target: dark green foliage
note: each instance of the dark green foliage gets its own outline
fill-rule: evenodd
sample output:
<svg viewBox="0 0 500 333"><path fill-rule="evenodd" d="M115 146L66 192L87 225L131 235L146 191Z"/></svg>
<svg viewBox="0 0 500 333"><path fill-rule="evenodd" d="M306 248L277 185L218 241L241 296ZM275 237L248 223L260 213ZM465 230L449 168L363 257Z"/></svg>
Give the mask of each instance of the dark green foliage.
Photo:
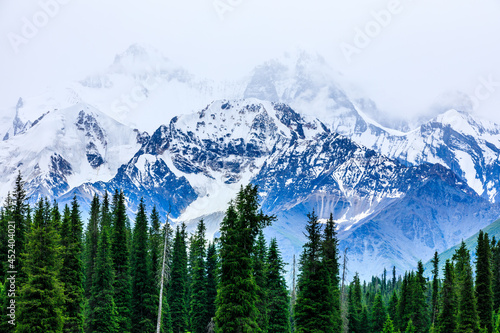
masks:
<svg viewBox="0 0 500 333"><path fill-rule="evenodd" d="M157 319L157 314L159 303L159 293L160 289L161 273L163 254L162 248L163 246L163 237L160 225L160 218L156 207L153 207L150 217L151 224L149 242L150 259L151 281L151 300L152 310L150 319L154 325L156 325Z"/></svg>
<svg viewBox="0 0 500 333"><path fill-rule="evenodd" d="M206 243L205 236L206 228L203 220L200 220L198 224L196 233L192 236L192 249L193 247L191 262L192 265L191 270L192 273L191 280L190 313L189 314L191 331L195 333L202 333L206 332L206 328L209 323L209 319L207 322L207 280L206 273L205 250Z"/></svg>
<svg viewBox="0 0 500 333"><path fill-rule="evenodd" d="M27 196L24 187L24 183L20 171L19 171L15 181L14 190L12 194L12 204L10 220L15 222L16 253L26 253L28 227L26 217L29 207L27 203ZM18 285L22 284L27 277L26 272L23 268L23 257L18 255L16 257L17 262L16 265L18 273L16 280ZM50 215L52 210L48 209L46 214Z"/></svg>
<svg viewBox="0 0 500 333"><path fill-rule="evenodd" d="M478 236L478 241L476 251L476 285L477 309L480 321L480 327L484 329L489 333L493 332L493 304L492 275L491 264L492 258L488 233L484 234L481 229Z"/></svg>
<svg viewBox="0 0 500 333"><path fill-rule="evenodd" d="M441 309L438 316L438 326L441 332L454 332L456 328L456 314L458 310L457 301L457 297L454 284L455 284L454 272L454 268L452 263L448 260L447 260L445 265L443 287L442 286L440 301L441 299Z"/></svg>
<svg viewBox="0 0 500 333"><path fill-rule="evenodd" d="M111 243L113 266L115 274L114 285L114 300L118 314L117 319L120 333L126 333L130 332L131 324L130 320L131 292L130 257L127 222L125 199L123 192L116 191L113 200L113 209Z"/></svg>
<svg viewBox="0 0 500 333"><path fill-rule="evenodd" d="M459 292L458 295L458 315L457 330L460 332L479 332L479 321L473 283L472 270L470 262L470 254L466 247L464 242L460 245L452 259L456 260L456 275L458 279Z"/></svg>
<svg viewBox="0 0 500 333"><path fill-rule="evenodd" d="M393 290L390 300L388 305L387 312L391 319L392 318L396 318L397 314L398 300L398 298L396 290Z"/></svg>
<svg viewBox="0 0 500 333"><path fill-rule="evenodd" d="M98 196L94 196L91 205L90 216L86 231L85 240L85 296L87 299L90 297L91 289L93 284L92 280L95 270L96 261L97 255L97 251L99 236L100 212L100 205Z"/></svg>
<svg viewBox="0 0 500 333"><path fill-rule="evenodd" d="M497 312L500 308L500 243L493 239L492 244L492 265L493 283L492 281L493 297L494 311Z"/></svg>
<svg viewBox="0 0 500 333"><path fill-rule="evenodd" d="M83 316L84 300L83 277L82 249L82 235L83 225L80 216L79 206L75 195L73 199L69 219L67 215L69 211L66 209L62 228L63 232L61 236L63 248L63 264L60 274L60 279L64 286L65 302L65 308L64 313L65 315L64 332L68 332L79 333L83 332Z"/></svg>
<svg viewBox="0 0 500 333"><path fill-rule="evenodd" d="M333 315L334 303L334 298L329 271L324 261L324 249L320 230L321 226L314 211L308 215L308 222L306 226L306 233L307 241L304 245L300 261L301 266L298 284L299 290L295 307L295 323L297 332L334 332L334 319Z"/></svg>
<svg viewBox="0 0 500 333"><path fill-rule="evenodd" d="M133 233L132 250L132 258L131 262L132 266L132 306L131 310L133 318L131 332L137 333L144 332L152 332L156 323L153 319L154 308L152 296L154 289L154 284L149 255L148 222L145 209L145 205L142 197L138 207Z"/></svg>
<svg viewBox="0 0 500 333"><path fill-rule="evenodd" d="M168 288L168 301L170 308L172 323L172 328L174 332L183 332L187 329L188 321L188 308L186 303L187 273L187 260L186 237L185 226L183 223L182 228L177 227L174 239L171 266L171 277Z"/></svg>
<svg viewBox="0 0 500 333"><path fill-rule="evenodd" d="M382 295L378 292L375 297L375 300L372 309L371 321L372 323L372 331L375 332L381 332L387 319L387 315L385 307L382 299Z"/></svg>
<svg viewBox="0 0 500 333"><path fill-rule="evenodd" d="M432 260L433 268L432 275L433 273L432 292L431 315L431 322L434 324L437 318L438 312L439 290L439 277L438 279L439 271L438 267L439 263L439 257L437 251L436 251Z"/></svg>
<svg viewBox="0 0 500 333"><path fill-rule="evenodd" d="M274 218L266 215L259 211L257 186L249 185L240 189L235 203L231 203L220 226L220 277L217 298L217 308L215 320L217 332L262 332L257 323L258 311L256 306L258 289L253 273L252 258L254 242L261 229L270 224Z"/></svg>
<svg viewBox="0 0 500 333"><path fill-rule="evenodd" d="M285 333L290 332L289 317L289 299L285 280L283 275L284 273L284 264L279 251L276 239L272 239L270 244L267 262L268 265L266 274L267 288L267 300L268 323L267 332L272 333Z"/></svg>
<svg viewBox="0 0 500 333"><path fill-rule="evenodd" d="M62 264L60 241L59 236L50 220L50 211L46 212L48 204L40 200L37 207L26 247L26 254L24 261L27 280L21 287L16 316L18 318L16 330L20 333L57 333L62 332L64 320L63 312L64 302L64 296L63 289L58 277Z"/></svg>
<svg viewBox="0 0 500 333"><path fill-rule="evenodd" d="M207 281L206 286L207 286L206 299L206 322L210 322L211 319L215 317L216 309L215 305L217 293L217 265L218 263L217 258L216 247L214 243L209 243L207 251L206 266Z"/></svg>
<svg viewBox="0 0 500 333"><path fill-rule="evenodd" d="M426 281L423 275L424 273L423 265L420 260L418 263L418 269L416 273L410 275L409 287L410 295L409 310L412 323L415 326L416 332L422 333L428 330L429 323L428 310L428 306L426 302Z"/></svg>
<svg viewBox="0 0 500 333"><path fill-rule="evenodd" d="M89 301L89 316L87 319L87 326L86 330L89 332L99 332L112 333L119 332L118 318L118 314L114 300L114 294L113 283L114 275L112 253L108 226L103 225L99 238L95 268L92 282L91 295Z"/></svg>
<svg viewBox="0 0 500 333"><path fill-rule="evenodd" d="M410 319L407 324L406 328L405 333L413 333L417 332L417 330L416 328L413 324L412 320Z"/></svg>
<svg viewBox="0 0 500 333"><path fill-rule="evenodd" d="M363 309L362 300L361 284L360 283L359 276L356 272L353 282L349 288L349 316L348 320L349 324L349 332L361 332L363 324L362 323L362 313Z"/></svg>
<svg viewBox="0 0 500 333"><path fill-rule="evenodd" d="M257 300L256 305L258 312L257 319L257 323L259 327L263 332L267 332L268 316L267 312L268 308L267 299L267 281L266 277L267 263L267 246L263 232L261 229L254 246L254 252L252 257L253 261L253 269L255 281L258 288L257 291Z"/></svg>
<svg viewBox="0 0 500 333"><path fill-rule="evenodd" d="M323 236L324 237L323 244L323 259L326 269L328 272L329 281L332 295L332 301L333 305L332 310L334 332L339 333L341 328L340 294L339 262L338 243L335 221L333 219L333 214L330 214L329 218L326 223Z"/></svg>

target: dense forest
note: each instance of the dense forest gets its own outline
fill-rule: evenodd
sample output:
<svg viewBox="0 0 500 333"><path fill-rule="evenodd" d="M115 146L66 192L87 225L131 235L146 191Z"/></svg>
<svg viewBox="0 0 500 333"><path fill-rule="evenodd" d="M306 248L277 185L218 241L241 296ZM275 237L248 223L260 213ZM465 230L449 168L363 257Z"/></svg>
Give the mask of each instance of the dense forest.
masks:
<svg viewBox="0 0 500 333"><path fill-rule="evenodd" d="M154 207L149 210L141 200L133 221L128 219L125 194L120 191L93 198L88 219L84 224L77 198L60 210L57 203L42 199L33 208L28 205L20 174L12 192L7 198L0 212L0 293L1 313L0 332L125 332L197 332L266 332L270 333L305 332L347 332L366 333L389 332L500 332L500 244L483 232L479 232L475 263L471 262L470 251L463 242L442 272L438 272L439 256L435 253L431 280L425 277L422 261L416 270L397 277L395 267L388 277L387 270L367 282L361 282L357 272L351 282L346 280L346 256L340 257L335 222L332 217L322 224L314 211L303 218L307 221L304 233L307 238L298 262L296 275L295 260L291 266L293 278L289 286L284 279L285 265L276 239L266 240L263 230L277 218L263 213L259 208L257 186L242 187L236 198L230 203L220 227L220 238L207 242L204 220L198 222L195 232L187 233L184 223L171 227L167 216L163 221Z"/></svg>

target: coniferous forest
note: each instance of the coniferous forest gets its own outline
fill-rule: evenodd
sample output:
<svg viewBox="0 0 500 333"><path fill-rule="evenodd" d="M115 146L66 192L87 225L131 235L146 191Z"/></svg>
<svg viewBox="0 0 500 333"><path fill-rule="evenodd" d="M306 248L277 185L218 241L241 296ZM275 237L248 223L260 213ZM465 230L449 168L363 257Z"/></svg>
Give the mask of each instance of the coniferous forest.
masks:
<svg viewBox="0 0 500 333"><path fill-rule="evenodd" d="M80 206L75 196L70 206L60 209L57 203L43 199L30 208L20 174L14 188L0 211L1 262L0 271L1 332L104 332L162 332L167 333L190 332L261 332L276 333L299 332L344 332L367 333L390 332L500 332L500 244L485 233L479 232L477 249L467 249L463 241L451 260L446 261L444 270L439 271L439 255L435 253L430 279L424 276L423 264L419 261L417 270L398 275L394 267L367 281L361 281L358 272L347 282L344 263L339 254L335 220L331 217L323 224L313 210L304 218L306 242L296 265L289 265L293 278L289 285L285 279L285 265L276 239L266 240L263 230L277 218L262 213L259 206L257 186L243 186L235 199L230 203L220 227L220 238L207 242L205 221L200 220L194 232L188 233L184 224L171 226L167 218L160 217L155 207L146 207L142 199L133 220L128 220L125 194L120 191L93 197L88 220L83 222ZM476 261L471 261L471 250L476 252Z"/></svg>

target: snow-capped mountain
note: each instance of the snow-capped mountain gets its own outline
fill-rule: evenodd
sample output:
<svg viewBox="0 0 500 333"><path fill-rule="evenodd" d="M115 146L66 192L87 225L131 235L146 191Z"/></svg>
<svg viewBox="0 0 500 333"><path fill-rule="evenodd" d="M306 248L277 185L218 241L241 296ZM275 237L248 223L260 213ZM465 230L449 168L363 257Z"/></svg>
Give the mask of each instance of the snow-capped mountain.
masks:
<svg viewBox="0 0 500 333"><path fill-rule="evenodd" d="M321 121L301 116L286 104L248 99L215 101L199 112L172 118L169 125L159 127L129 162L121 167L115 177L108 182L85 183L69 192L62 200L69 200L75 194L88 203L92 194L123 188L129 200L129 206L133 211L141 196L145 196L149 206L155 205L163 216L169 215L180 221L187 221L193 226L202 215L207 220L209 235L214 235L229 201L234 197L240 186L250 182L259 185L264 212L278 215L278 220L268 231L268 235L278 237L287 259L299 252L304 239L302 232L306 221L306 213L314 209L323 220L331 213L339 224L341 247L350 247L352 271L378 272L395 264L400 269L410 269L421 256L431 256L435 250L444 250L464 237L487 225L500 215L500 209L478 195L449 169L438 164L405 165L357 144L348 138L329 130Z"/></svg>
<svg viewBox="0 0 500 333"><path fill-rule="evenodd" d="M5 198L19 169L23 175L33 201L44 195L64 203L77 194L86 210L93 194L122 188L126 194L131 215L142 195L149 207L156 205L162 215L193 225L204 216L210 235L216 235L224 211L241 186L251 182L259 185L263 207L267 212L277 214L279 219L267 234L278 237L286 259L299 252L304 240L303 229L308 211L315 209L323 220L332 212L338 223L342 247L350 247L351 274L358 270L372 275L395 264L400 269L411 269L418 259L427 260L435 250L441 251L472 234L499 217L500 169L500 125L476 119L465 112L450 110L408 131L408 123L390 129L391 121L377 121L370 117L382 113L370 99L352 98L341 86L342 78L319 57L300 52L264 63L238 82L220 82L198 78L151 48L134 45L118 55L106 70L75 82L48 90L38 96L13 98L12 105L0 111L0 158L0 197Z"/></svg>
<svg viewBox="0 0 500 333"><path fill-rule="evenodd" d="M141 142L147 138L147 134L139 132L121 124L90 106L85 104L77 104L71 107L61 110L56 109L49 111L33 122L27 123L22 127L22 131L14 132L13 136L0 142L0 171L1 176L0 187L4 195L11 189L14 180L19 170L27 182L28 194L33 202L42 196L56 198L84 182L100 180L107 181L114 176L119 166L127 162L141 146Z"/></svg>

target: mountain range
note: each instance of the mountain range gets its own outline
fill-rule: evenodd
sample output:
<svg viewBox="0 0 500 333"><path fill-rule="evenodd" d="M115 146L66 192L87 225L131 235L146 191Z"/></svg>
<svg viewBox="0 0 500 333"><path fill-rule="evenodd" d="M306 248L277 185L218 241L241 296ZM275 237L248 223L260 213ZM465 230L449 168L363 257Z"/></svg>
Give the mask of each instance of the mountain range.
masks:
<svg viewBox="0 0 500 333"><path fill-rule="evenodd" d="M380 112L370 99L354 99L340 86L338 74L319 57L303 53L269 61L257 67L246 77L236 82L217 82L196 77L150 48L134 45L118 56L106 71L46 92L36 97L16 97L12 106L1 111L0 141L0 196L5 197L18 170L22 173L32 202L43 196L66 203L76 194L86 210L93 195L122 188L126 194L131 219L141 196L149 207L156 205L162 216L186 222L191 229L200 218L206 219L209 236L215 236L227 205L242 185L250 182L258 185L263 211L277 216L277 221L265 231L268 236L277 237L287 262L294 254L298 254L305 239L303 232L307 213L314 209L322 221L331 213L337 222L341 250L347 249L350 274L359 271L364 278L395 266L400 271L413 268L419 259L428 260L436 250L441 252L490 224L500 216L500 126L459 110L446 110L427 121L412 125L375 119Z"/></svg>

